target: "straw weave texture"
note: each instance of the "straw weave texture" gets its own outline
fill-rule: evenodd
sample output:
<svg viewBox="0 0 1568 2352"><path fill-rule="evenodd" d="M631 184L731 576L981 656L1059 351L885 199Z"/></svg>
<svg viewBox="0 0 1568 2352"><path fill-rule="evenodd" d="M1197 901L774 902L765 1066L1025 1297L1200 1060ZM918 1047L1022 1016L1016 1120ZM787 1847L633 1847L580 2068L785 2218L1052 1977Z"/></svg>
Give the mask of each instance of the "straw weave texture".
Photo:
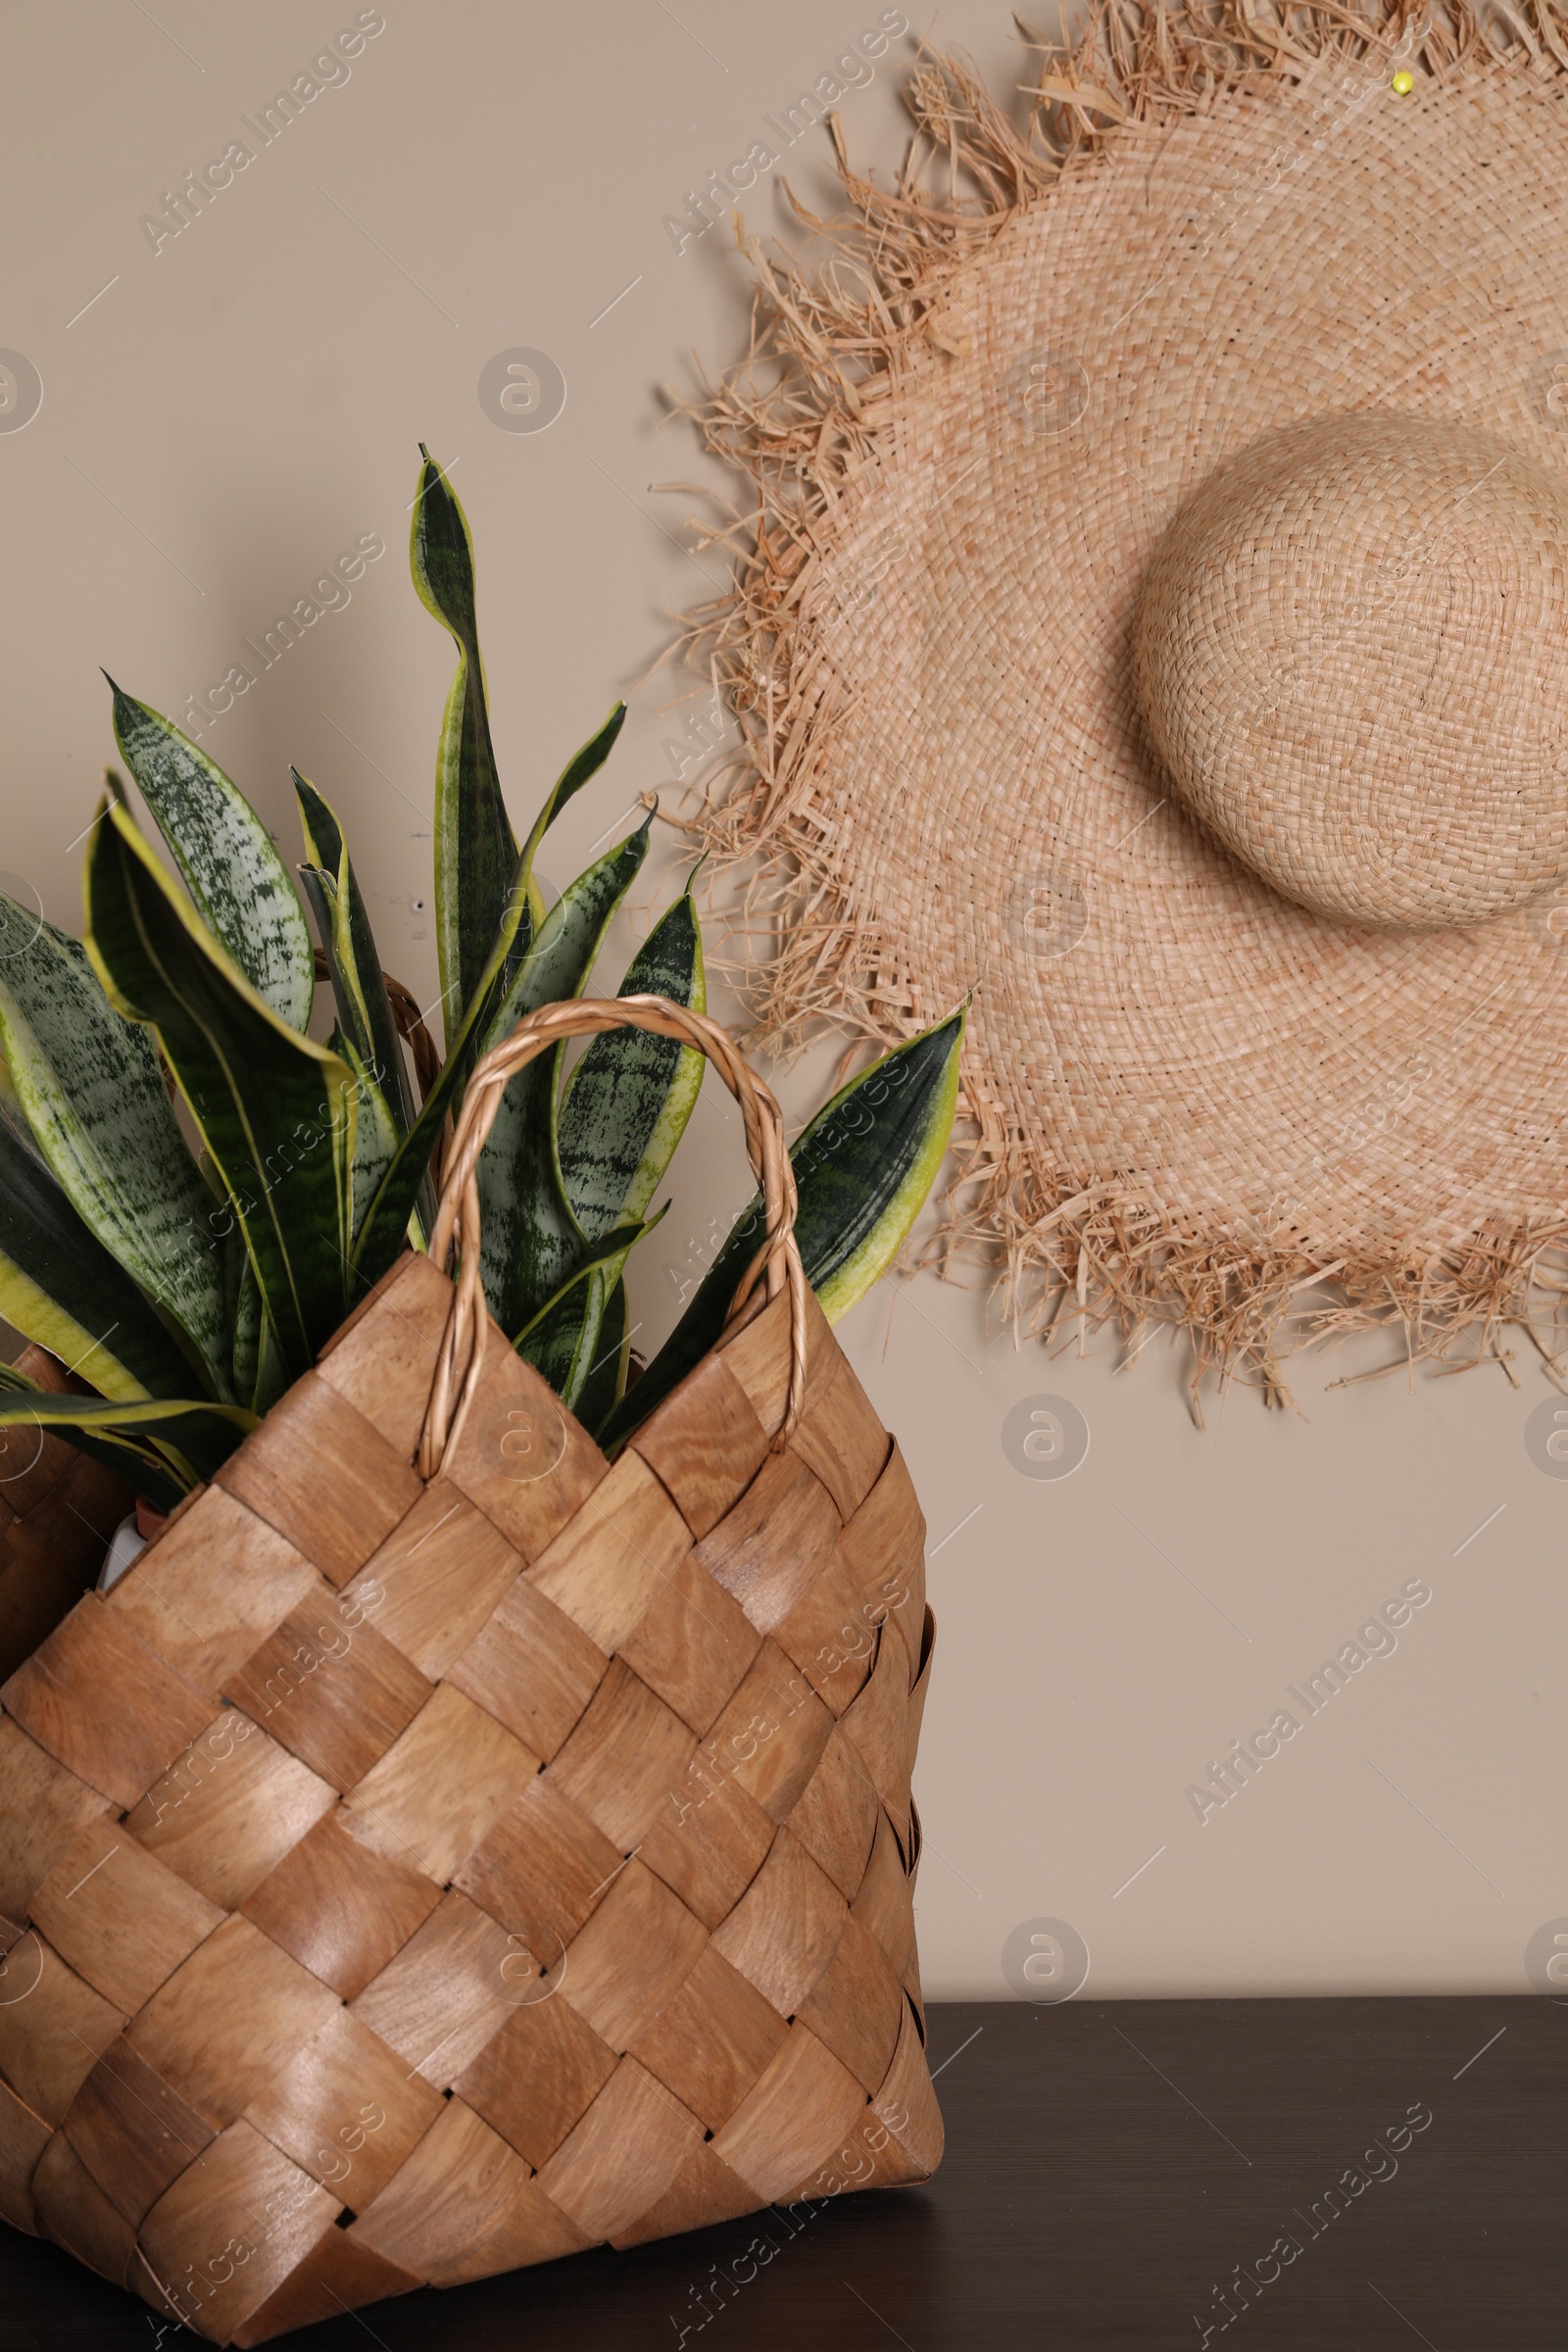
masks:
<svg viewBox="0 0 1568 2352"><path fill-rule="evenodd" d="M1208 6L1110 13L1074 61L1048 58L1031 128L1019 129L957 64L927 62L907 94L923 138L893 192L848 173L855 212L823 266L748 248L761 281L756 353L700 415L710 443L753 476L760 506L733 598L695 620L695 650L727 687L747 743L719 779L705 829L723 857L752 859L757 1035L788 1047L823 1018L891 1039L974 993L964 1082L969 1140L948 1236L1003 1267L1016 1316L1110 1315L1130 1337L1162 1318L1192 1334L1197 1357L1279 1387L1283 1328L1331 1277L1339 1295L1308 1328L1393 1322L1405 1353L1497 1349L1508 1318L1541 1317L1549 1349L1568 1223L1568 1027L1564 1023L1564 521L1568 476L1568 80L1562 17L1438 12L1399 40L1401 14ZM1162 542L1171 559L1146 649L1146 682L1177 774L1159 760L1137 687L1139 605ZM1230 612L1215 582L1271 534L1279 544Z"/></svg>
<svg viewBox="0 0 1568 2352"><path fill-rule="evenodd" d="M493 1328L472 1407L438 1478L411 1469L454 1292L427 1257L409 1256L105 1599L89 1593L0 1693L0 2210L215 2341L248 2345L425 2282L447 2286L611 2241L619 2247L792 2200L925 2179L942 2151L928 2073L910 1897L920 1839L908 1784L932 1650L919 1510L904 1464L808 1296L806 1406L792 1439L774 1451L792 1368L789 1295L756 1306L648 1420L613 1466Z"/></svg>
<svg viewBox="0 0 1568 2352"><path fill-rule="evenodd" d="M1267 882L1309 909L1362 924L1467 927L1531 901L1568 865L1568 485L1484 432L1440 418L1374 411L1268 434L1216 473L1179 513L1148 567L1138 612L1133 675L1146 721L1169 778L1190 808Z"/></svg>

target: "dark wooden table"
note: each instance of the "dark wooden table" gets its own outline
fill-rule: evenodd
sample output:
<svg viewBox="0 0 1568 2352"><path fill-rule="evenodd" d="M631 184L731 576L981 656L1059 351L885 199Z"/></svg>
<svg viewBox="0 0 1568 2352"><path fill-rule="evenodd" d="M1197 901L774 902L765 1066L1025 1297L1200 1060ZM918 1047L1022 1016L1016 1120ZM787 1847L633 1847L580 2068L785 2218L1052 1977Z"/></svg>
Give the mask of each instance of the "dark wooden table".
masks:
<svg viewBox="0 0 1568 2352"><path fill-rule="evenodd" d="M443 2294L426 2291L308 2332L312 2352L467 2352L731 2346L731 2352L876 2352L900 2342L910 2352L1202 2345L1325 2348L1366 2352L1560 2352L1568 2338L1568 2005L1544 1998L936 2005L930 2034L948 2131L947 2159L926 2189L844 2197L786 2219L772 2213L620 2256L603 2251ZM47 2245L0 2230L0 2343L8 2352L154 2351L162 2323ZM195 2342L166 2325L165 2347Z"/></svg>

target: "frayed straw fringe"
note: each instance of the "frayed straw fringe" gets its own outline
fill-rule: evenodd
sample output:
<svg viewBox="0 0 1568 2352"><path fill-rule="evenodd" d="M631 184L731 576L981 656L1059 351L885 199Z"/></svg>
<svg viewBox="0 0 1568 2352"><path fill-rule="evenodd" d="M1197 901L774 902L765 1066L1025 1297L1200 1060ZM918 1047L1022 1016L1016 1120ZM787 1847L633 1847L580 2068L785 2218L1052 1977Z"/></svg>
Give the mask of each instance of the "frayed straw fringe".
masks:
<svg viewBox="0 0 1568 2352"><path fill-rule="evenodd" d="M1568 14L1553 0L1333 6L1332 0L1100 0L1081 44L1061 51L1018 27L1044 60L1021 128L998 107L965 62L927 50L904 93L916 132L891 193L850 169L836 120L829 122L850 213L827 221L788 197L797 219L832 251L817 267L734 229L756 277L750 356L687 411L712 450L751 481L754 510L698 535L734 560L732 592L688 613L680 650L727 700L744 741L709 773L706 808L691 823L718 872L742 868L741 935L766 944L732 970L751 1012L750 1042L786 1057L827 1026L884 1050L951 1008L927 1004L899 948L858 906L829 812L812 798L818 759L846 706L800 608L846 494L878 460L894 384L922 340L956 353L966 323L949 294L963 266L1059 182L1091 168L1124 122L1163 122L1300 74L1324 57L1381 57L1443 82L1506 59L1568 71ZM1195 1415L1205 1376L1246 1379L1274 1403L1289 1402L1279 1359L1293 1348L1368 1329L1387 1329L1399 1345L1384 1371L1434 1360L1445 1372L1494 1359L1517 1386L1506 1333L1521 1328L1559 1387L1568 1388L1558 1351L1568 1314L1568 1215L1504 1227L1491 1223L1436 1254L1332 1264L1203 1239L1114 1184L1072 1194L971 1083L963 1093L944 1226L920 1257L952 1277L963 1261L988 1265L1013 1336L1070 1342L1113 1324L1134 1356L1160 1325L1188 1335Z"/></svg>

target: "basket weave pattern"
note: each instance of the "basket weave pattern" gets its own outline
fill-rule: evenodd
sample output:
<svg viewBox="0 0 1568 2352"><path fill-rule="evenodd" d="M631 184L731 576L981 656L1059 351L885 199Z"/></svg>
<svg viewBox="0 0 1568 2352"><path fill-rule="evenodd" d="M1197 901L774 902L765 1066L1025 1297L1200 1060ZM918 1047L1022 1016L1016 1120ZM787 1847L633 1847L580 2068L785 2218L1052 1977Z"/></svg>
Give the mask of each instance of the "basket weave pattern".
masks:
<svg viewBox="0 0 1568 2352"><path fill-rule="evenodd" d="M773 1450L790 1376L790 1297L754 1305L612 1465L493 1327L472 1406L441 1475L426 1485L412 1466L454 1291L427 1257L406 1256L258 1430L104 1599L90 1593L0 1691L0 2211L220 2342L249 2343L425 2282L448 2285L610 2241L621 2247L797 2197L926 2179L943 2138L927 2069L910 1901L919 1839L908 1786L933 1640L923 1593L923 1523L906 1469L810 1298L804 1412L789 1445Z"/></svg>

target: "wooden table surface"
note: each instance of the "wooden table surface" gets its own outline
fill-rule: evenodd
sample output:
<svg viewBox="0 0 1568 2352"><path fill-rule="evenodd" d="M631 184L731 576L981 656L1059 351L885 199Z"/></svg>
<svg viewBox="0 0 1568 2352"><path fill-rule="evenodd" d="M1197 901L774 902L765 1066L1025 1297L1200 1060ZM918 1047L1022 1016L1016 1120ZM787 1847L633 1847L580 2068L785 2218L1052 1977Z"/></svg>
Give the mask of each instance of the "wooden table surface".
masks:
<svg viewBox="0 0 1568 2352"><path fill-rule="evenodd" d="M787 2219L772 2213L622 2255L605 2250L443 2294L426 2291L308 2332L312 2352L469 2352L729 2345L736 2352L861 2352L1100 2347L1351 2347L1353 2352L1559 2352L1568 2339L1568 2004L1548 1999L1413 1998L932 2006L929 2030L949 2137L944 2166L925 2189L843 2197ZM44 2244L0 2230L0 2343L10 2352L135 2351L193 2340Z"/></svg>

